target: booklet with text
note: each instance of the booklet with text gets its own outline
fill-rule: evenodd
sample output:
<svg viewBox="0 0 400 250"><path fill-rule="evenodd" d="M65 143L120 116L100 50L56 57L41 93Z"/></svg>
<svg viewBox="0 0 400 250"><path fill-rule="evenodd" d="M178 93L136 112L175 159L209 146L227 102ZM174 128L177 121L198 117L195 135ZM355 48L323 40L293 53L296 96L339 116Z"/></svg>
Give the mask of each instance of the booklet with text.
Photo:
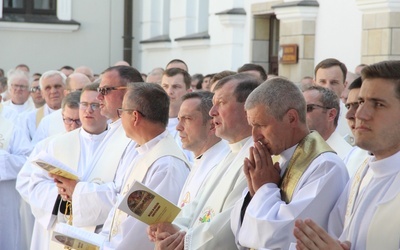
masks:
<svg viewBox="0 0 400 250"><path fill-rule="evenodd" d="M138 181L134 181L130 189L123 198L118 206L119 209L143 222L149 225L157 223L166 222L172 222L180 212L180 208L174 204L153 191Z"/></svg>
<svg viewBox="0 0 400 250"><path fill-rule="evenodd" d="M79 180L79 175L77 172L58 160L53 157L44 151L42 151L34 158L32 162L37 166L41 168L50 173L64 177L68 179L77 180Z"/></svg>
<svg viewBox="0 0 400 250"><path fill-rule="evenodd" d="M103 236L92 232L86 231L80 228L74 227L65 223L57 223L53 231L52 238L53 241L77 250L100 250L105 240Z"/></svg>

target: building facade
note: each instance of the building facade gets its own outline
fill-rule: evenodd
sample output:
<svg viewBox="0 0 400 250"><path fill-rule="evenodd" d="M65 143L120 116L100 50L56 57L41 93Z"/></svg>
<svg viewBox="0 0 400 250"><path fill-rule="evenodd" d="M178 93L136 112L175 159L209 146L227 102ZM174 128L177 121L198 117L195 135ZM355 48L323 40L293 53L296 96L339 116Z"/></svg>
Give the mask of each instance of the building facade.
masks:
<svg viewBox="0 0 400 250"><path fill-rule="evenodd" d="M36 22L26 19L18 19L18 15L4 13L10 0L3 0L3 12L0 21L0 68L8 69L20 63L28 64L35 71L42 71L67 65L75 66L86 65L93 68L97 73L118 61L125 59L145 74L156 67L164 67L170 59L178 58L187 62L191 74L200 73L205 74L218 72L224 70L235 70L246 62L261 64L271 74L281 75L298 82L303 76L313 76L313 68L320 61L329 57L334 57L345 63L351 72L360 63L369 64L383 60L400 58L399 38L400 34L400 0L304 0L300 1L286 0L136 0L47 0L47 2L56 2L56 21L52 23ZM46 2L46 0L33 0L33 2ZM288 62L287 58L294 59Z"/></svg>

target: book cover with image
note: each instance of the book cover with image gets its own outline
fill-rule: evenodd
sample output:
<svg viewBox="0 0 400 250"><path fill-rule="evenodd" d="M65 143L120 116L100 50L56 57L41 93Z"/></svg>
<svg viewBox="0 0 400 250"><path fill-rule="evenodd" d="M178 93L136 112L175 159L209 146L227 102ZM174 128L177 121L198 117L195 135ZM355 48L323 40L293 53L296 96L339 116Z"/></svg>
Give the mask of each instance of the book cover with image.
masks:
<svg viewBox="0 0 400 250"><path fill-rule="evenodd" d="M120 203L118 207L119 209L132 216L149 225L156 223L165 222L172 222L180 212L180 208L163 197L136 180L130 189L123 198Z"/></svg>
<svg viewBox="0 0 400 250"><path fill-rule="evenodd" d="M52 240L65 246L67 246L73 249L80 250L99 250L103 244L105 240L105 238L98 234L86 231L82 229L69 225L65 223L59 223L55 226L52 237Z"/></svg>
<svg viewBox="0 0 400 250"><path fill-rule="evenodd" d="M41 151L35 158L32 162L33 163L37 166L50 173L64 177L68 179L75 180L79 180L79 175L77 172L58 160L51 156L47 153L45 151Z"/></svg>

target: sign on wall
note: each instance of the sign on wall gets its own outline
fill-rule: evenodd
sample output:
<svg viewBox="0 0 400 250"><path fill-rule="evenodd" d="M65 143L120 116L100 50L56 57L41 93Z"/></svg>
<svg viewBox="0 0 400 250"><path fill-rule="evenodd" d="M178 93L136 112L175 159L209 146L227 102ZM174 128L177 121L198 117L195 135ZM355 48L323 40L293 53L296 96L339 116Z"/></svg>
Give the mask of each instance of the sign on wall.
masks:
<svg viewBox="0 0 400 250"><path fill-rule="evenodd" d="M296 44L282 44L284 45L280 45L279 52L278 57L279 55L279 62L283 64L296 64L298 61L298 45Z"/></svg>

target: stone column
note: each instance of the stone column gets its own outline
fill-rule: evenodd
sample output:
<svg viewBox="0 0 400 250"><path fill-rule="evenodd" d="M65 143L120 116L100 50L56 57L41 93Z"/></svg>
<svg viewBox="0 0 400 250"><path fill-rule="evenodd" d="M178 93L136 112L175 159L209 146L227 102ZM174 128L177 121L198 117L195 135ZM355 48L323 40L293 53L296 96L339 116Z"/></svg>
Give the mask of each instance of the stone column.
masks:
<svg viewBox="0 0 400 250"><path fill-rule="evenodd" d="M400 0L356 0L357 5L362 13L362 43L361 62L363 63L370 64L385 60L400 60Z"/></svg>
<svg viewBox="0 0 400 250"><path fill-rule="evenodd" d="M275 14L280 21L280 37L279 44L298 44L298 63L294 64L279 64L279 75L287 78L295 82L299 82L302 77L307 76L313 76L314 65L315 35L315 22L319 7L318 1L308 0L304 1L286 1L285 3L273 6Z"/></svg>

